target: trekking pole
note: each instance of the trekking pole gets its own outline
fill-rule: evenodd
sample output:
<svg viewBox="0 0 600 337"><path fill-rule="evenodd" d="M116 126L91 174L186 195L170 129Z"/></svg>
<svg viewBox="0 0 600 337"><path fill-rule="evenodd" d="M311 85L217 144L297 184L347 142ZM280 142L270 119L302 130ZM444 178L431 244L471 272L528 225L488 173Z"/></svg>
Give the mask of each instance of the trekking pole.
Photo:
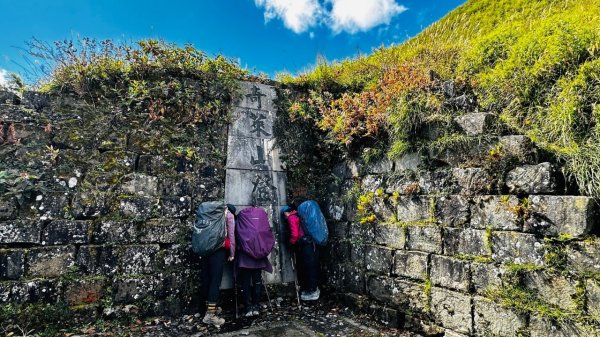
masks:
<svg viewBox="0 0 600 337"><path fill-rule="evenodd" d="M238 318L238 306L237 289L237 284L234 278L234 288L235 306L235 313L236 321Z"/></svg>
<svg viewBox="0 0 600 337"><path fill-rule="evenodd" d="M267 297L268 298L269 306L271 310L272 312L273 310L269 294L267 286L262 277L262 273L261 275L261 279L264 286Z"/></svg>
<svg viewBox="0 0 600 337"><path fill-rule="evenodd" d="M295 265L295 253L292 255L291 253L290 257L292 268L292 269L294 273L294 285L295 291L297 298L298 307L300 308L301 306L300 298L298 289L299 289L298 281L297 272Z"/></svg>

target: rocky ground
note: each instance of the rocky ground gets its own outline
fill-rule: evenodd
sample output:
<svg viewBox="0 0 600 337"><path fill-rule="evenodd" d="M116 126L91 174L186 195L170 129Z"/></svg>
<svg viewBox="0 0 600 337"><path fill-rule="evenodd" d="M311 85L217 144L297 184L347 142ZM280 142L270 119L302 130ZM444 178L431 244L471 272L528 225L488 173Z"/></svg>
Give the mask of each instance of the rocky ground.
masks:
<svg viewBox="0 0 600 337"><path fill-rule="evenodd" d="M268 307L268 302L263 302L261 314L258 318L235 318L235 312L224 310L221 316L226 319L226 323L219 328L207 326L201 322L203 317L199 314L187 315L176 318L150 318L143 321L137 320L128 324L112 322L103 322L81 328L75 331L63 331L62 335L67 337L86 336L139 336L150 337L185 336L195 337L208 336L288 336L292 337L317 336L362 336L386 336L419 337L419 335L385 327L371 317L364 315L355 315L347 308L328 300L323 300L298 308L295 299L284 299L280 297L272 300L272 308Z"/></svg>

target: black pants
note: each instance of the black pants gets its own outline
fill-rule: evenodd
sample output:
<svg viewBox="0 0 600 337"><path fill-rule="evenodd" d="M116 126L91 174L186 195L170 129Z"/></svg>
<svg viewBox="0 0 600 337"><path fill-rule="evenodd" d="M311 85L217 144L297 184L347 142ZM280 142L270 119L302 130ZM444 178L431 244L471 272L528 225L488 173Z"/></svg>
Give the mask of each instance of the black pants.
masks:
<svg viewBox="0 0 600 337"><path fill-rule="evenodd" d="M226 260L226 249L219 249L207 257L201 258L201 271L202 293L203 298L207 301L208 304L216 304L219 297L220 286L222 278L224 267Z"/></svg>
<svg viewBox="0 0 600 337"><path fill-rule="evenodd" d="M263 283L262 282L262 274L261 269L254 269L240 268L238 274L244 306L248 311L251 305L257 305L261 299Z"/></svg>
<svg viewBox="0 0 600 337"><path fill-rule="evenodd" d="M304 282L303 286L305 291L311 292L317 289L319 273L319 252L317 247L314 242L310 237L305 236L299 240L299 265L302 276L301 278Z"/></svg>

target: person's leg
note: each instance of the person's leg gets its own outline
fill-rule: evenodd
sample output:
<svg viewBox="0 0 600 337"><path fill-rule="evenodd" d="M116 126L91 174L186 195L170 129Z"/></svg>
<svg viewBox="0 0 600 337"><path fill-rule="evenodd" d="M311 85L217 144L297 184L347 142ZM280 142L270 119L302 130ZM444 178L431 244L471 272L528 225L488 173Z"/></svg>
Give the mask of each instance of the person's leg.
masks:
<svg viewBox="0 0 600 337"><path fill-rule="evenodd" d="M208 299L209 277L209 270L208 257L203 257L205 258L201 258L200 263L201 269L200 273L201 281L201 293L200 291L201 299L201 309L202 307L201 313L205 313L207 308L206 309Z"/></svg>
<svg viewBox="0 0 600 337"><path fill-rule="evenodd" d="M239 268L238 277L240 284L241 289L242 299L244 306L245 312L247 313L252 311L250 301L251 275L251 270L244 268Z"/></svg>
<svg viewBox="0 0 600 337"><path fill-rule="evenodd" d="M207 260L208 281L207 300L207 310L203 320L204 323L208 324L221 325L224 323L224 319L220 318L216 316L216 306L219 296L220 289L219 289L223 273L224 264L225 264L226 253L224 249L220 249L206 258Z"/></svg>
<svg viewBox="0 0 600 337"><path fill-rule="evenodd" d="M304 268L306 275L306 291L311 292L315 291L317 287L318 276L316 272L316 250L314 244L310 241L302 241L302 247L304 264Z"/></svg>
<svg viewBox="0 0 600 337"><path fill-rule="evenodd" d="M253 269L252 272L253 284L252 303L253 307L254 315L258 315L259 314L258 309L259 311L258 307L262 294L262 289L263 285L262 278L262 273L261 269Z"/></svg>

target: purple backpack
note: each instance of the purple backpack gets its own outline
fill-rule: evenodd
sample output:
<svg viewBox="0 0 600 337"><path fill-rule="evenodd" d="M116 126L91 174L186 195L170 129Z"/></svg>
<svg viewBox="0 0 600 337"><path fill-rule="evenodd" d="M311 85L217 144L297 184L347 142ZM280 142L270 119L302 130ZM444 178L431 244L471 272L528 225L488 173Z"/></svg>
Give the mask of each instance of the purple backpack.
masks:
<svg viewBox="0 0 600 337"><path fill-rule="evenodd" d="M236 243L246 254L255 259L262 259L269 255L274 246L275 241L267 214L262 208L254 207L250 207L240 211L236 219Z"/></svg>

